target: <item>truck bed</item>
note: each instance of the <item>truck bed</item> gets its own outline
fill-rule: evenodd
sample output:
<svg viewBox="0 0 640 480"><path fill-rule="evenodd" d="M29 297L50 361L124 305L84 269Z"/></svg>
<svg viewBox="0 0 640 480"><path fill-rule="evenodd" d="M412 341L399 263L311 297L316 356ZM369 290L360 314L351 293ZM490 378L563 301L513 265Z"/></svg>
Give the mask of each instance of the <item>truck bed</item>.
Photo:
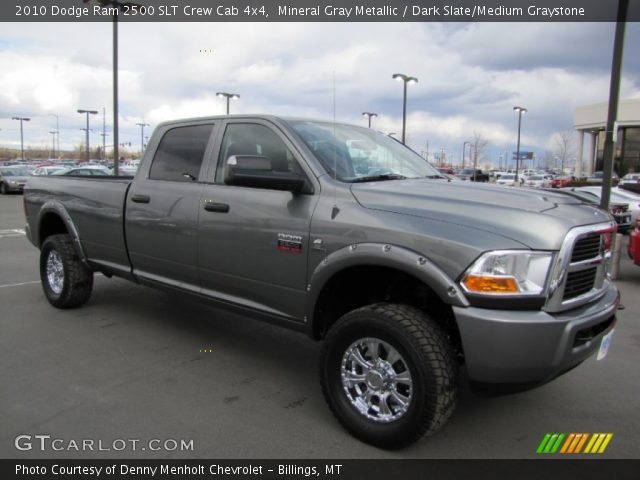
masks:
<svg viewBox="0 0 640 480"><path fill-rule="evenodd" d="M45 215L50 211L62 208L70 215L78 232L84 252L97 269L106 271L115 270L123 274L132 270L127 253L124 232L124 206L127 193L133 178L112 177L34 176L29 178L27 186L30 193L25 198L25 209L29 225L40 225L35 217ZM34 231L31 234L32 241L39 246L40 240L40 232Z"/></svg>

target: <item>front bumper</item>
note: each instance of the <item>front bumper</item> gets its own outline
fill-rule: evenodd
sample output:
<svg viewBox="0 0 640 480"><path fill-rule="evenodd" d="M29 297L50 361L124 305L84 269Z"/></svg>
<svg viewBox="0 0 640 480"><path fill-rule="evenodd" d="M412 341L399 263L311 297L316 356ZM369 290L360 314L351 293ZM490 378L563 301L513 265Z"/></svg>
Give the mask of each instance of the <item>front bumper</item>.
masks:
<svg viewBox="0 0 640 480"><path fill-rule="evenodd" d="M534 386L546 382L576 366L598 350L602 337L614 328L619 300L619 291L611 284L598 300L568 311L552 314L542 311L527 311L495 310L473 307L453 307L461 337L468 377L472 383L481 384Z"/></svg>

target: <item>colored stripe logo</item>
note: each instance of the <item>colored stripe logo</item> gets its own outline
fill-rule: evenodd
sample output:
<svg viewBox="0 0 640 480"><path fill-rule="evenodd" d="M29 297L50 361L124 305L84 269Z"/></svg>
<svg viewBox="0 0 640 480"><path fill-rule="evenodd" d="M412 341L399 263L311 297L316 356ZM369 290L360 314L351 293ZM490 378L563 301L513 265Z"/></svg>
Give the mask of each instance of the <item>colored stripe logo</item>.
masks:
<svg viewBox="0 0 640 480"><path fill-rule="evenodd" d="M605 451L613 436L613 433L571 433L567 434L563 433L546 433L535 452L541 454L578 454L582 453L587 454L601 454Z"/></svg>

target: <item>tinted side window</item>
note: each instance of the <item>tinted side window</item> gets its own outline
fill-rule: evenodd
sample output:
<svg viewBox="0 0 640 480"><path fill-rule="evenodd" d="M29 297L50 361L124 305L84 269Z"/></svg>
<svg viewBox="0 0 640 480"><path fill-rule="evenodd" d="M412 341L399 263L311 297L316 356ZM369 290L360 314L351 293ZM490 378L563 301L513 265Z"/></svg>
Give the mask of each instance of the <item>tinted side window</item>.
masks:
<svg viewBox="0 0 640 480"><path fill-rule="evenodd" d="M177 127L166 132L161 141L155 154L148 178L158 180L183 181L188 182L192 180L187 176L198 178L205 151L213 125L197 125L195 126Z"/></svg>
<svg viewBox="0 0 640 480"><path fill-rule="evenodd" d="M274 132L266 126L255 124L229 124L226 129L220 152L218 175L218 182L224 177L224 171L228 158L235 155L252 155L265 157L270 160L274 171L302 172L293 155L281 138Z"/></svg>

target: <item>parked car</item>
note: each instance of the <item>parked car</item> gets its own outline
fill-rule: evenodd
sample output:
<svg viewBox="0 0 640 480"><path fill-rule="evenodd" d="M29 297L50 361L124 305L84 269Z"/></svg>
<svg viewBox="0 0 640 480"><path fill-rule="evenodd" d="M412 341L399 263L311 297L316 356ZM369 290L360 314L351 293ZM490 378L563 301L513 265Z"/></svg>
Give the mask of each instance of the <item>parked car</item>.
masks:
<svg viewBox="0 0 640 480"><path fill-rule="evenodd" d="M51 175L55 173L60 172L68 169L63 166L56 166L48 165L46 166L41 166L32 171L31 175L39 176L46 175Z"/></svg>
<svg viewBox="0 0 640 480"><path fill-rule="evenodd" d="M591 176L586 179L586 182L590 184L602 184L604 176L604 172L602 171L595 171ZM618 175L614 172L613 171L612 178L612 185L616 185L619 183L619 179Z"/></svg>
<svg viewBox="0 0 640 480"><path fill-rule="evenodd" d="M550 185L553 188L563 188L570 187L574 181L574 177L569 175L566 175L562 176L557 176L551 180Z"/></svg>
<svg viewBox="0 0 640 480"><path fill-rule="evenodd" d="M479 169L463 169L458 171L456 175L460 180L466 181L485 182L489 182L489 174L485 173Z"/></svg>
<svg viewBox="0 0 640 480"><path fill-rule="evenodd" d="M638 219L635 224L635 228L630 232L629 239L628 248L627 250L630 257L633 260L634 264L640 266L640 219Z"/></svg>
<svg viewBox="0 0 640 480"><path fill-rule="evenodd" d="M515 174L509 173L504 173L494 182L498 185L509 186L516 186ZM520 179L518 183L522 184Z"/></svg>
<svg viewBox="0 0 640 480"><path fill-rule="evenodd" d="M620 203L610 202L609 207L609 211L614 216L617 226L617 231L624 234L630 231L632 225L631 220L631 215L628 203ZM581 200L587 204L599 207L600 201L598 197L590 192L578 191L572 187L570 188L548 190L572 196L573 197Z"/></svg>
<svg viewBox="0 0 640 480"><path fill-rule="evenodd" d="M640 173L629 173L625 175L620 179L619 185L638 184L640 184Z"/></svg>
<svg viewBox="0 0 640 480"><path fill-rule="evenodd" d="M627 203L629 206L629 211L631 214L631 226L635 225L636 221L640 212L640 195L621 189L618 187L611 187L610 201L617 203ZM597 186L586 186L584 187L574 187L576 191L592 193L600 202L601 194L601 187Z"/></svg>
<svg viewBox="0 0 640 480"><path fill-rule="evenodd" d="M7 194L11 192L22 192L27 181L29 174L28 167L21 165L13 165L11 166L6 166L0 167L0 194Z"/></svg>
<svg viewBox="0 0 640 480"><path fill-rule="evenodd" d="M524 184L525 186L535 188L549 188L551 185L549 180L546 175L535 174L528 176Z"/></svg>
<svg viewBox="0 0 640 480"><path fill-rule="evenodd" d="M96 165L85 165L87 166L82 166L68 169L54 173L53 175L56 176L64 175L65 176L113 176L112 172L109 168Z"/></svg>

